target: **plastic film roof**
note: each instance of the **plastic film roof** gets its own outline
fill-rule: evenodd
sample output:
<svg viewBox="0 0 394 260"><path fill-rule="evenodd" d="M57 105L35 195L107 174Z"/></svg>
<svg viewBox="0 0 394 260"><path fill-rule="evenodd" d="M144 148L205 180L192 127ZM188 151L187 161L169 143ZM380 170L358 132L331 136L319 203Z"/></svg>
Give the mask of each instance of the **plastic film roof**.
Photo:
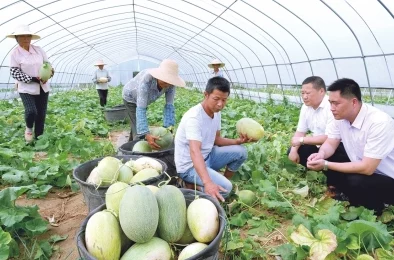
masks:
<svg viewBox="0 0 394 260"><path fill-rule="evenodd" d="M205 0L193 1L169 0L165 1L153 0L21 0L1 0L0 6L0 82L2 86L13 83L9 75L10 52L16 45L16 40L5 38L18 24L29 24L32 31L40 35L42 39L32 42L45 50L57 72L51 83L66 86L90 82L95 60L104 59L116 82L125 84L132 76L132 72L158 65L162 59L171 58L178 62L182 76L186 81L203 85L209 76L210 70L207 65L213 58L218 58L225 63L226 76L235 84L249 89L276 85L280 87L299 85L307 76L320 75L328 84L340 77L354 78L362 87L382 88L388 90L387 95L392 95L394 66L394 1L358 0L297 0L227 0L213 1ZM371 89L365 93L373 96Z"/></svg>

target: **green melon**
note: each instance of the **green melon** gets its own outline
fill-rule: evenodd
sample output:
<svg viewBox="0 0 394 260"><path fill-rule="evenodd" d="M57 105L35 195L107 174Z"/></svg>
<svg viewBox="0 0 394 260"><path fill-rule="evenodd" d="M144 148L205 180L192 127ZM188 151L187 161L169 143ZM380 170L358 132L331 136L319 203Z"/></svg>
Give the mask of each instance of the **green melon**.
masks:
<svg viewBox="0 0 394 260"><path fill-rule="evenodd" d="M161 139L154 141L160 146L160 150L168 149L171 145L173 141L173 134L167 129L163 127L156 127L151 129L151 134L160 138Z"/></svg>
<svg viewBox="0 0 394 260"><path fill-rule="evenodd" d="M147 141L143 140L141 140L134 144L133 148L132 149L133 152L140 152L147 153L152 152L152 148L150 146Z"/></svg>
<svg viewBox="0 0 394 260"><path fill-rule="evenodd" d="M192 243L196 241L192 234L188 225L189 224L186 224L185 231L181 238L175 243L183 245Z"/></svg>
<svg viewBox="0 0 394 260"><path fill-rule="evenodd" d="M111 184L105 194L105 200L106 206L108 210L112 210L116 215L118 218L119 214L119 205L121 200L129 185L123 182L116 182L112 184Z"/></svg>
<svg viewBox="0 0 394 260"><path fill-rule="evenodd" d="M147 168L140 171L135 175L133 177L130 181L130 183L133 183L142 182L150 178L159 176L159 174L155 169Z"/></svg>
<svg viewBox="0 0 394 260"><path fill-rule="evenodd" d="M189 245L182 250L178 258L178 260L184 260L188 259L197 254L208 247L208 245L203 243L197 242L196 242Z"/></svg>
<svg viewBox="0 0 394 260"><path fill-rule="evenodd" d="M128 238L137 243L147 243L154 235L158 226L159 216L159 208L154 194L149 189L144 186L136 185L127 189L120 203L119 217L119 221L122 229Z"/></svg>
<svg viewBox="0 0 394 260"><path fill-rule="evenodd" d="M135 244L128 249L125 253L119 260L168 260L172 259L172 252L169 244L165 241L157 237L153 237L150 241L142 244Z"/></svg>
<svg viewBox="0 0 394 260"><path fill-rule="evenodd" d="M105 210L96 213L90 217L87 223L85 233L85 239L86 247L89 253L96 259L100 260L115 259L119 259L121 251L121 231L118 220L111 212Z"/></svg>
<svg viewBox="0 0 394 260"><path fill-rule="evenodd" d="M161 238L168 242L175 242L179 240L182 236L184 234L187 222L186 217L186 202L183 193L176 187L171 185L167 185L162 187L157 191L155 195L158 203L159 209L159 214L158 233Z"/></svg>
<svg viewBox="0 0 394 260"><path fill-rule="evenodd" d="M258 122L253 119L249 118L243 118L239 120L238 120L236 124L236 129L239 135L240 134L247 135L247 137L252 139L256 141L261 139L264 135L264 129Z"/></svg>
<svg viewBox="0 0 394 260"><path fill-rule="evenodd" d="M240 201L244 203L249 206L250 206L255 202L257 198L254 192L250 190L242 190L238 192L239 201Z"/></svg>

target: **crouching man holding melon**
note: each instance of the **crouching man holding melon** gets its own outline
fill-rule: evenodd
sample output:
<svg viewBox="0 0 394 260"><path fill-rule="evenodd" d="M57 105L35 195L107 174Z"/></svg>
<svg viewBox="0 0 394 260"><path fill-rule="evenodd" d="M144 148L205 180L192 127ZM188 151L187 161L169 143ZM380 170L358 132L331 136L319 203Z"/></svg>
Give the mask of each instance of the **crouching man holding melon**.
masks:
<svg viewBox="0 0 394 260"><path fill-rule="evenodd" d="M220 77L213 77L208 82L204 94L204 100L197 105L189 109L183 116L176 133L175 138L175 163L178 175L184 182L188 183L190 188L196 185L198 189L215 198L222 202L229 195L232 189L232 184L229 180L247 158L247 151L241 144L253 141L247 136L241 134L239 138L235 139L224 138L220 136L221 122L221 111L225 106L230 93L230 85L227 79ZM225 168L224 174L218 172L221 168Z"/></svg>

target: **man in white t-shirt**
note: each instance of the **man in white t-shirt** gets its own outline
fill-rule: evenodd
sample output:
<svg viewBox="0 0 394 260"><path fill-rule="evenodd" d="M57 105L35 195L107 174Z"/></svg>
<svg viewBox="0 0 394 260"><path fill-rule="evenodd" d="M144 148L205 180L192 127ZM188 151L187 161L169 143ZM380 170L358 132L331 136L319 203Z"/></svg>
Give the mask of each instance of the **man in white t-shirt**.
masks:
<svg viewBox="0 0 394 260"><path fill-rule="evenodd" d="M394 204L394 121L390 116L374 107L363 103L361 99L361 91L359 86L354 80L344 78L336 81L328 88L331 107L335 120L328 126L327 131L328 138L320 148L318 153L313 154L308 158L307 167L314 170L324 170L328 176L332 170L342 173L338 187L349 199L350 205L359 206L363 206L376 211L379 215L384 208L384 204ZM341 163L333 162L328 159L342 141L350 161Z"/></svg>
<svg viewBox="0 0 394 260"><path fill-rule="evenodd" d="M311 154L318 152L320 146L327 139L326 130L327 125L335 119L330 109L330 105L326 91L326 86L324 80L320 77L316 76L312 76L305 79L302 83L301 95L304 103L301 109L297 129L291 140L291 146L288 152L288 158L295 163L298 163L306 167L307 159ZM347 161L348 159L343 146L341 142L331 159L331 161L342 162ZM335 186L337 174L332 174L327 176L327 186ZM312 134L307 136L308 131Z"/></svg>
<svg viewBox="0 0 394 260"><path fill-rule="evenodd" d="M232 189L232 184L229 180L247 158L247 151L241 144L251 141L247 136L241 136L236 139L232 139L221 137L220 133L221 125L221 110L224 108L230 93L230 85L227 79L220 77L213 77L208 82L204 94L204 100L197 105L191 108L183 115L175 136L175 152L174 156L176 168L179 176L184 182L195 184L205 193L221 201L228 196ZM218 172L221 168L225 168L224 175Z"/></svg>

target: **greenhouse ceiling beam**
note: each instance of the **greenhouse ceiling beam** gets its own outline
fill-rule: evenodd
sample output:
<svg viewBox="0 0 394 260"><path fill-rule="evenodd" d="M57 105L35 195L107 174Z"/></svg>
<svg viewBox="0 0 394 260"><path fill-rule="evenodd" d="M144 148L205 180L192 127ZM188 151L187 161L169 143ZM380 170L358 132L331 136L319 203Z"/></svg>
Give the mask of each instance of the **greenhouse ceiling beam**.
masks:
<svg viewBox="0 0 394 260"><path fill-rule="evenodd" d="M310 25L305 21L293 12L275 0L272 1L274 2L281 7L291 14L313 31L315 34L322 42L329 54L332 61L332 62L337 79L338 77L338 73L336 65L333 59L333 56L330 49L319 33ZM293 36L295 39L297 38ZM302 46L301 44L301 48L303 48ZM308 56L308 60L310 60Z"/></svg>
<svg viewBox="0 0 394 260"><path fill-rule="evenodd" d="M362 56L364 57L364 52L359 40L357 36L354 32L353 30L343 18L329 5L323 0L320 1L337 16L344 24L350 31L356 40L360 50ZM366 65L365 58L362 58L365 71L369 88L371 101L371 104L374 105L373 97L371 87L368 70Z"/></svg>
<svg viewBox="0 0 394 260"><path fill-rule="evenodd" d="M39 12L46 17L51 20L60 27L67 32L72 35L77 39L86 44L86 45L90 45L89 44L85 42L73 33L50 16L43 12L38 8L40 8L44 6L49 5L49 4L44 5L37 8L24 0L20 0L25 3L31 7L35 10ZM105 57L109 60L112 60L108 57ZM93 48L94 50L94 47Z"/></svg>

